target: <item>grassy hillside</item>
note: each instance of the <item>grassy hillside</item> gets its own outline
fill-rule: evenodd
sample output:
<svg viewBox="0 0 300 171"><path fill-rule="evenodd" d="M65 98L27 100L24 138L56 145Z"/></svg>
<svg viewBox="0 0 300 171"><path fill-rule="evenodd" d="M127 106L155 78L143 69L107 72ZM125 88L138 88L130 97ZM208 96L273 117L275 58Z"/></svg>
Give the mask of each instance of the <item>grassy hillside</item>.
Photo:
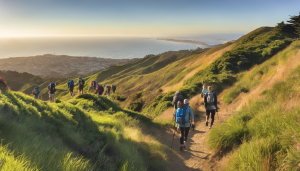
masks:
<svg viewBox="0 0 300 171"><path fill-rule="evenodd" d="M206 67L196 73L190 78L184 81L184 86L180 88L180 90L186 98L192 97L202 91L202 81L205 80L208 85L213 85L215 91L220 92L226 88L230 87L236 82L239 75L236 74L248 69L257 64L261 63L285 48L292 42L292 38L296 37L296 35L290 33L280 32L278 30L268 27L263 27L253 31L237 40L234 44L233 48L227 51ZM152 104L144 111L153 113L153 110L156 116L171 106L171 102L174 92L171 92L157 96L154 100Z"/></svg>
<svg viewBox="0 0 300 171"><path fill-rule="evenodd" d="M22 93L8 91L0 94L0 119L1 153L0 157L1 163L1 169L6 170L108 170L165 170L166 148L150 136L141 132L145 127L149 128L158 126L144 116L130 111L124 110L114 103L104 97L97 97L90 95L82 95L65 102L49 104L49 103L37 100Z"/></svg>
<svg viewBox="0 0 300 171"><path fill-rule="evenodd" d="M250 93L256 94L257 89L255 87L259 88L258 95L251 99L248 106L245 106L232 117L227 122L212 129L209 135L208 146L215 151L231 150L235 145L236 149L228 163L225 170L299 170L300 157L299 154L300 139L299 114L300 110L299 105L300 100L299 98L300 92L299 88L300 84L300 63L298 62L300 57L300 41L297 41L280 53L264 63L253 68L249 71L241 74L240 79L223 98L227 99L232 92L239 92L235 90L240 90L242 85L249 86L244 88ZM271 87L263 81L273 82ZM285 69L284 76L279 68L281 68Z"/></svg>
<svg viewBox="0 0 300 171"><path fill-rule="evenodd" d="M117 87L117 96L121 96L120 95L128 97L124 105L128 107L129 109L136 110L135 103L144 106L144 104L150 104L152 100L155 95L159 94L159 89L173 79L179 73L183 70L187 68L186 65L196 60L200 53L206 50L199 49L192 51L187 50L172 52L168 52L158 55L150 55L133 63L117 66L112 67L106 70L104 70L98 73L85 78L87 83L84 88L86 93L88 90L90 85L90 81L97 80L101 84L110 84L114 83ZM57 87L59 93L59 97L64 100L70 97L66 87L67 83L66 81L61 83ZM136 99L136 94L142 93L141 98ZM77 86L75 90L77 93ZM150 99L148 101L143 99ZM73 79L77 80L78 78Z"/></svg>

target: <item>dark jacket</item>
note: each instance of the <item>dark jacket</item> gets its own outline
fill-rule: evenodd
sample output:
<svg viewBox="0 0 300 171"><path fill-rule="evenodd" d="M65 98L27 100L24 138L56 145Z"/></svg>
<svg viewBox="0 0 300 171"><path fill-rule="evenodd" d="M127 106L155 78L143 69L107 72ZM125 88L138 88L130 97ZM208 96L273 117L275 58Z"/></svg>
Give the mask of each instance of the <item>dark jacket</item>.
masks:
<svg viewBox="0 0 300 171"><path fill-rule="evenodd" d="M172 103L174 104L175 109L177 109L177 102L179 101L183 102L184 100L180 91L176 91L175 95L174 95Z"/></svg>
<svg viewBox="0 0 300 171"><path fill-rule="evenodd" d="M214 105L216 109L215 109L217 113L218 111L217 100L217 96L215 92L213 92L214 100L214 102L213 107ZM205 108L208 110L212 110L207 108L209 107L207 100L208 94L210 92L207 92L204 97Z"/></svg>

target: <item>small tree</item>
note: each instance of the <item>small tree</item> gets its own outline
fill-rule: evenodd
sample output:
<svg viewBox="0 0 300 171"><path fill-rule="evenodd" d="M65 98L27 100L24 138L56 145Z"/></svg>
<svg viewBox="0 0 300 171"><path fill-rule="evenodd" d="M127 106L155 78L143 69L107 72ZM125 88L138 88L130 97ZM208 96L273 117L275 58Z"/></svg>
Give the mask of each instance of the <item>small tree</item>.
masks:
<svg viewBox="0 0 300 171"><path fill-rule="evenodd" d="M300 11L298 16L291 16L289 21L286 21L291 24L291 26L295 29L295 33L299 35L300 35Z"/></svg>

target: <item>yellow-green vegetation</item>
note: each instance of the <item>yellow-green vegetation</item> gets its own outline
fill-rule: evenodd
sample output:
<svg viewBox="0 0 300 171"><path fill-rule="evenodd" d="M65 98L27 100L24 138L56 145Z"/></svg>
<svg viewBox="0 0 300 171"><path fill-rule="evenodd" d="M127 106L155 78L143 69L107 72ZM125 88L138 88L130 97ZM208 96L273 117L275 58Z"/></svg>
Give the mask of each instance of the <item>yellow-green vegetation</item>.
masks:
<svg viewBox="0 0 300 171"><path fill-rule="evenodd" d="M300 161L299 149L300 145L300 124L299 115L300 109L299 105L300 85L300 65L287 76L285 81L277 82L271 89L267 89L262 92L258 98L251 100L249 106L243 108L239 111L225 123L217 126L210 131L208 142L208 146L215 151L232 149L235 146L239 146L232 156L225 169L226 170L298 170ZM295 48L300 47L298 42L296 42L290 47L274 58L260 66L259 69L255 68L244 76L250 75L275 62L282 60L283 64L287 57L292 57L295 52Z"/></svg>
<svg viewBox="0 0 300 171"><path fill-rule="evenodd" d="M50 104L44 101L36 100L29 96L22 93L8 91L0 94L0 125L1 133L0 157L1 169L6 170L102 170L166 170L165 164L167 148L161 144L152 137L142 132L145 128L149 129L154 126L158 128L159 124L153 122L144 116L134 112L125 110L121 108L115 103L102 96L98 97L91 95L81 95L65 102Z"/></svg>
<svg viewBox="0 0 300 171"><path fill-rule="evenodd" d="M242 37L236 41L234 47L230 50L226 52L212 63L204 69L199 71L195 75L188 79L184 82L184 86L180 88L180 91L183 92L183 97L188 98L194 96L202 90L202 81L205 80L207 85L214 85L215 92L220 92L225 89L233 85L237 80L238 76L234 75L247 69L268 59L272 56L286 47L292 42L292 38L296 35L289 33L279 32L270 27L262 27ZM165 94L157 96L154 100L152 104L145 111L151 111L155 116L171 106L172 94L173 96L174 92L170 92ZM241 88L240 91L250 91L245 88ZM210 49L207 53L210 51L214 51L214 49ZM160 105L157 107L155 106Z"/></svg>
<svg viewBox="0 0 300 171"><path fill-rule="evenodd" d="M116 95L111 98L122 101L126 98L124 106L128 108L136 111L140 111L151 104L153 99L156 95L160 94L159 89L170 81L174 78L185 69L187 64L191 62L196 60L200 53L201 53L207 49L197 49L192 51L186 50L179 51L173 52L168 52L158 55L149 55L144 58L137 61L133 63L117 66L112 67L90 76L84 78L86 83L84 88L85 92L94 93L91 89L89 92L90 82L96 80L99 84L103 85L110 84L115 84L117 87ZM70 96L67 89L67 81L62 82L56 87L57 89L56 97L60 98L62 101L67 100ZM136 96L140 91L144 92L140 98L136 98ZM76 83L75 85L74 92L77 92L78 87ZM78 78L72 79L77 83ZM46 92L45 88L42 92Z"/></svg>
<svg viewBox="0 0 300 171"><path fill-rule="evenodd" d="M271 76L274 75L279 65L280 66L284 66L286 63L288 58L293 56L294 54L298 52L300 47L300 43L299 41L295 41L290 46L262 64L254 67L249 71L244 72L236 76L238 81L235 84L223 97L223 101L225 104L229 104L231 102L242 92L246 93L252 90L255 86L259 85L262 81Z"/></svg>

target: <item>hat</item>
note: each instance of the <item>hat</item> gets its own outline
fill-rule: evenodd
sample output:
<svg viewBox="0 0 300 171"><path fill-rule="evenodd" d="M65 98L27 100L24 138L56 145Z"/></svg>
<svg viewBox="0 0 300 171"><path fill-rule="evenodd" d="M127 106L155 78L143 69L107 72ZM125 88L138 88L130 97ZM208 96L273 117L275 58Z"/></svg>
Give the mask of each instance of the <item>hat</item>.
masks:
<svg viewBox="0 0 300 171"><path fill-rule="evenodd" d="M188 99L184 99L184 104L188 104L189 102L189 100Z"/></svg>

